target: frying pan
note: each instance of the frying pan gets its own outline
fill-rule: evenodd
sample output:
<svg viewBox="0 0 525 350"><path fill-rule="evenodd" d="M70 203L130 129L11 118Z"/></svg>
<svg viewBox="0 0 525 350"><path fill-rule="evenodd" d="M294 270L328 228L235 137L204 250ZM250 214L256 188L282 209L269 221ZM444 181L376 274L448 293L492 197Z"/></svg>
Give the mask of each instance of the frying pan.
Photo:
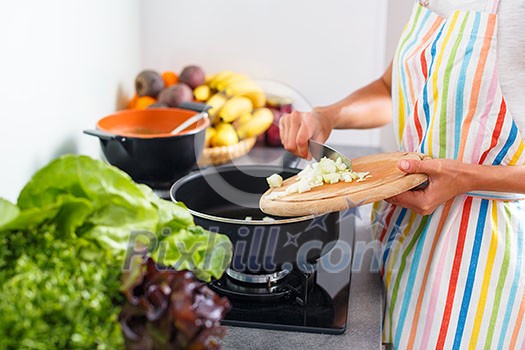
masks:
<svg viewBox="0 0 525 350"><path fill-rule="evenodd" d="M286 270L296 267L308 271L312 270L317 259L328 252L335 244L339 237L339 213L335 212L320 216L284 217L269 217L259 209L259 198L269 188L265 178L277 172L285 179L298 173L299 169L265 165L251 165L239 166L227 165L216 168L210 168L190 174L180 179L171 187L170 194L173 201L182 202L189 208L197 224L211 231L217 231L227 235L233 243L233 258L230 268L239 272L251 274L263 274Z"/></svg>

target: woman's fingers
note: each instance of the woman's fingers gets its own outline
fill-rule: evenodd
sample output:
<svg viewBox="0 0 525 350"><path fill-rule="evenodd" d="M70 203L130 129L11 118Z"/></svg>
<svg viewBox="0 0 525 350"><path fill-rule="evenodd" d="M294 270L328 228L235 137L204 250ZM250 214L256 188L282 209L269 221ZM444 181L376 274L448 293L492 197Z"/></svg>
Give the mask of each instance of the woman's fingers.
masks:
<svg viewBox="0 0 525 350"><path fill-rule="evenodd" d="M280 133L280 137L282 142L285 149L293 153L292 148L293 150L293 147L288 136L289 135L290 121L290 114L289 114L282 116L279 122Z"/></svg>
<svg viewBox="0 0 525 350"><path fill-rule="evenodd" d="M394 197L386 199L386 201L392 204L396 205L412 210L421 215L429 215L438 206L431 200L429 200L428 195L424 190L420 191L411 191L405 192Z"/></svg>
<svg viewBox="0 0 525 350"><path fill-rule="evenodd" d="M406 173L419 173L432 174L437 173L442 169L442 164L437 160L424 160L407 159L403 160L399 160L398 165L399 169Z"/></svg>
<svg viewBox="0 0 525 350"><path fill-rule="evenodd" d="M309 128L307 123L302 123L297 132L296 141L297 149L297 153L300 157L307 158L308 158L309 154L308 140L309 140L311 133L311 131L307 129Z"/></svg>
<svg viewBox="0 0 525 350"><path fill-rule="evenodd" d="M297 112L293 112L287 116L286 127L285 144L285 148L292 153L297 154L297 148L296 139L295 135L297 135L297 131L300 126L301 120L300 114Z"/></svg>
<svg viewBox="0 0 525 350"><path fill-rule="evenodd" d="M308 140L312 132L312 126L308 125L307 118L307 113L295 111L290 114L284 115L280 120L280 135L285 149L301 157L306 158L308 155Z"/></svg>

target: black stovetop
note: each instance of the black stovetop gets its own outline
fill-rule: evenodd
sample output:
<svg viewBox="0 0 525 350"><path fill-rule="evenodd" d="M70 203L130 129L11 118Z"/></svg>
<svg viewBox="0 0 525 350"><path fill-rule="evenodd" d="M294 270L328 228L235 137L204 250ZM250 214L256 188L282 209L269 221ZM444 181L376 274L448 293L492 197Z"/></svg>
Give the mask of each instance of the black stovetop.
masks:
<svg viewBox="0 0 525 350"><path fill-rule="evenodd" d="M317 333L340 334L346 332L351 275L352 250L354 239L354 231L346 229L352 225L344 225L340 233L339 243L328 254L319 259L316 264L316 271L305 273L295 266L291 273L282 280L270 285L259 285L257 289L260 296L247 297L245 291L250 289L250 285L238 282L225 274L220 280L212 282L209 286L221 295L228 297L233 308L221 322L225 325ZM270 289L276 296L271 298Z"/></svg>

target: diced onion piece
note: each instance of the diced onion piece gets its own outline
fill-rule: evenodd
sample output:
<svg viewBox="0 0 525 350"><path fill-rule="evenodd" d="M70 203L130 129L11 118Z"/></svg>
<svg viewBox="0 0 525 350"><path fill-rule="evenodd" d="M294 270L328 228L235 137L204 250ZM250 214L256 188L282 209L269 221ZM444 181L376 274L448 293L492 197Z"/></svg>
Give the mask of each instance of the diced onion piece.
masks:
<svg viewBox="0 0 525 350"><path fill-rule="evenodd" d="M276 188L281 187L283 182L283 178L278 174L274 174L272 175L266 179L268 183L271 188Z"/></svg>
<svg viewBox="0 0 525 350"><path fill-rule="evenodd" d="M356 172L356 176L359 178L364 178L371 173L367 172Z"/></svg>
<svg viewBox="0 0 525 350"><path fill-rule="evenodd" d="M363 177L358 179L357 182L361 182L364 181L369 178L373 176L370 175L367 175Z"/></svg>
<svg viewBox="0 0 525 350"><path fill-rule="evenodd" d="M265 216L267 217L263 217L262 221L268 222L272 222L276 220L275 219L271 217Z"/></svg>
<svg viewBox="0 0 525 350"><path fill-rule="evenodd" d="M338 170L334 161L325 157L324 157L320 160L319 164L319 168L323 174L327 174L334 173Z"/></svg>
<svg viewBox="0 0 525 350"><path fill-rule="evenodd" d="M293 193L302 193L310 190L315 187L321 186L325 184L334 184L341 181L348 182L361 182L370 177L369 172L354 172L343 162L341 158L334 160L324 157L317 163L309 164L301 171L297 174L296 182L287 187L285 191L277 192L273 192L267 196L270 200ZM282 184L282 179L279 175L275 174L267 179L271 187L280 187Z"/></svg>
<svg viewBox="0 0 525 350"><path fill-rule="evenodd" d="M299 189L299 184L297 183L295 183L291 185L286 189L286 193L289 194L293 193L297 193Z"/></svg>
<svg viewBox="0 0 525 350"><path fill-rule="evenodd" d="M341 175L338 173L331 173L323 175L323 178L324 182L331 184L334 184L339 182L341 178Z"/></svg>
<svg viewBox="0 0 525 350"><path fill-rule="evenodd" d="M251 221L254 219L250 216L246 216L244 220L247 221Z"/></svg>
<svg viewBox="0 0 525 350"><path fill-rule="evenodd" d="M298 180L302 179L303 178L307 177L312 174L314 173L313 168L309 165L307 165L304 169L300 171L297 175Z"/></svg>
<svg viewBox="0 0 525 350"><path fill-rule="evenodd" d="M320 179L316 179L310 183L310 185L312 188L317 187L324 185L324 182L322 177L318 178Z"/></svg>
<svg viewBox="0 0 525 350"><path fill-rule="evenodd" d="M341 171L345 171L348 168L346 164L342 162L341 158L337 158L336 162L335 162L337 170Z"/></svg>
<svg viewBox="0 0 525 350"><path fill-rule="evenodd" d="M347 172L345 172L341 174L341 180L345 182L352 182L353 180L352 175L351 177L351 173Z"/></svg>
<svg viewBox="0 0 525 350"><path fill-rule="evenodd" d="M285 196L288 193L284 191L275 191L270 193L269 193L267 197L268 200L274 200L281 197Z"/></svg>
<svg viewBox="0 0 525 350"><path fill-rule="evenodd" d="M311 187L308 182L307 179L301 179L298 184L298 192L301 193L308 191L312 188Z"/></svg>

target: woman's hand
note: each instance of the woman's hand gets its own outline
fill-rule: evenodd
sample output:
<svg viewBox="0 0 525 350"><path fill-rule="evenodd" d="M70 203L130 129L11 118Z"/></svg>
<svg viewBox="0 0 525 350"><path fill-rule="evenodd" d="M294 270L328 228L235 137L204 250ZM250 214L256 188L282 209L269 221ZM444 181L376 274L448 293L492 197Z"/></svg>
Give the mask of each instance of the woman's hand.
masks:
<svg viewBox="0 0 525 350"><path fill-rule="evenodd" d="M424 215L429 215L440 205L452 198L460 194L468 192L472 190L467 169L472 166L456 160L444 159L431 159L427 160L403 160L399 161L398 166L402 171L409 174L414 173L423 173L428 175L428 186L421 190L408 191L388 199L386 201L393 204L413 210L419 214Z"/></svg>
<svg viewBox="0 0 525 350"><path fill-rule="evenodd" d="M326 141L332 129L332 125L327 117L322 116L314 110L311 112L301 112L295 111L290 114L282 116L279 122L280 136L285 149L303 158L308 158L309 154L308 147L308 140L311 138L317 141L322 142Z"/></svg>
<svg viewBox="0 0 525 350"><path fill-rule="evenodd" d="M345 98L333 104L314 108L312 112L293 112L281 117L279 124L281 141L287 150L303 158L308 158L308 139L313 139L320 142L325 142L333 129L366 129L382 126L390 122L392 118L391 83L392 66L391 64L380 78L352 93Z"/></svg>

